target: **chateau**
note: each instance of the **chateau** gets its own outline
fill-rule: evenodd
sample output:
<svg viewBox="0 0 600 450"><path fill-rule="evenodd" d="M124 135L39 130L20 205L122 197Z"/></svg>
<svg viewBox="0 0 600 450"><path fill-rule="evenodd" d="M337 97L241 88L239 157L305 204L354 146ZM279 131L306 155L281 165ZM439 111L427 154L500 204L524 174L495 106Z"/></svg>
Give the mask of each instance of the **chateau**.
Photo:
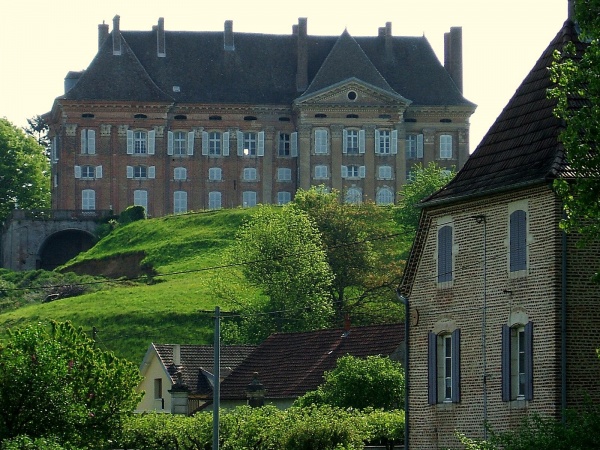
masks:
<svg viewBox="0 0 600 450"><path fill-rule="evenodd" d="M50 112L45 115L52 141L52 209L57 210L111 210L117 213L131 205L143 205L151 217L196 210L255 205L259 203L283 204L290 201L297 189L320 185L342 192L346 202L374 201L380 204L392 204L400 187L410 179L413 165L435 161L443 167L461 168L469 156L469 119L476 107L462 96L462 29L454 26L445 36L445 58L442 66L425 37L393 37L390 23L379 29L376 37L353 37L345 30L340 36L309 36L306 19L301 18L289 36L233 32L233 23L226 20L223 32L166 31L162 17L150 31L122 31L116 15L111 32L105 23L98 26L98 52L85 71L66 74L64 95L57 97Z"/></svg>

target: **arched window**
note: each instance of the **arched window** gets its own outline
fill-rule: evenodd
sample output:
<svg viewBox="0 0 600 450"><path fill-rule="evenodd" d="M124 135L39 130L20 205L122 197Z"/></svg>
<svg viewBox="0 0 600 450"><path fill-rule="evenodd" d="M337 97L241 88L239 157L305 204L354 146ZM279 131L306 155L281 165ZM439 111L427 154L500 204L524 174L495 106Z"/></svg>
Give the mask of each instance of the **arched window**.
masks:
<svg viewBox="0 0 600 450"><path fill-rule="evenodd" d="M361 204L362 202L362 191L360 188L356 187L352 187L347 189L345 197L345 203L352 204Z"/></svg>
<svg viewBox="0 0 600 450"><path fill-rule="evenodd" d="M394 202L394 196L393 192L390 188L384 187L378 190L376 198L376 204L381 205L386 205L393 204Z"/></svg>

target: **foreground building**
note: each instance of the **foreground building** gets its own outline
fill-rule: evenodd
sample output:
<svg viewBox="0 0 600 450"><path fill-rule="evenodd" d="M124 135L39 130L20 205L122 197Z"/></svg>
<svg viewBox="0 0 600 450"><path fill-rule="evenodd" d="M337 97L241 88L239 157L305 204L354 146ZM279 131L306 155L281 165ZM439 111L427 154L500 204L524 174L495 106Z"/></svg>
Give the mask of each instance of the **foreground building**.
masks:
<svg viewBox="0 0 600 450"><path fill-rule="evenodd" d="M408 300L411 321L409 335L409 444L413 449L441 449L458 447L455 430L477 439L485 436L484 422L498 431L517 427L525 416L535 413L560 418L566 408L578 408L589 398L596 405L600 400L600 364L596 351L600 344L600 289L591 279L600 262L600 246L596 244L581 248L576 245L578 236L564 234L559 228L563 206L551 187L554 179L569 176L559 138L562 123L552 114L556 102L547 98L547 89L552 86L548 70L555 52L571 41L581 50L574 22L568 20L524 80L464 167L448 185L425 201L418 231L399 292Z"/></svg>
<svg viewBox="0 0 600 450"><path fill-rule="evenodd" d="M476 107L462 96L462 30L456 26L446 34L444 66L440 63L425 37L393 37L390 22L380 29L377 37L353 37L345 30L341 36L309 36L306 19L300 19L290 36L234 32L232 21L226 21L223 33L166 31L162 17L151 31L122 31L116 15L111 33L107 24L99 25L98 52L86 70L67 74L64 94L56 99L51 111L45 115L52 141L52 208L56 210L112 210L118 213L131 204L144 206L150 216L224 207L252 206L258 203L284 204L292 199L296 190L320 184L343 192L348 203L369 199L381 204L393 204L397 190L408 180L414 164L435 161L444 167L462 167L469 155L469 119Z"/></svg>

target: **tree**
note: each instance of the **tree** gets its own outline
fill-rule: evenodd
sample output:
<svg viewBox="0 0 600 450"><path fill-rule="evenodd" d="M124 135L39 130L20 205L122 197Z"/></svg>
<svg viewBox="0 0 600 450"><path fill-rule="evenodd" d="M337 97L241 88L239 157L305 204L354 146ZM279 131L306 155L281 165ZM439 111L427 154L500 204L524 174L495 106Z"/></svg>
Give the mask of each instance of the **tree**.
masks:
<svg viewBox="0 0 600 450"><path fill-rule="evenodd" d="M399 237L389 208L378 206L371 202L356 204L341 203L339 191L328 192L322 187L313 187L308 190L298 190L292 205L297 209L307 213L320 232L328 262L335 277L330 289L339 322L349 313L356 318L361 314L372 314L376 309L380 315L375 321L384 320L398 320L401 316L395 304L395 290L399 282L403 268L402 247L398 245ZM376 304L377 308L367 309L368 304Z"/></svg>
<svg viewBox="0 0 600 450"><path fill-rule="evenodd" d="M373 408L388 410L400 409L404 403L404 371L401 364L386 357L378 356L370 356L364 359L348 355L338 359L336 368L324 374L324 383L315 391L309 392L296 401L296 406L307 407L313 404L324 404L344 408L356 408L360 409Z"/></svg>
<svg viewBox="0 0 600 450"><path fill-rule="evenodd" d="M49 157L50 141L48 137L48 133L49 127L41 115L37 115L32 118L27 119L28 125L24 130L27 134L35 138L38 144L42 146L45 150L48 157Z"/></svg>
<svg viewBox="0 0 600 450"><path fill-rule="evenodd" d="M77 329L68 322L62 323L52 322L49 326L45 324L32 325L22 329L11 331L9 342L0 348L0 440L10 439L24 434L32 438L53 437L62 443L81 447L108 448L110 439L116 437L125 416L131 413L141 398L135 389L141 379L135 364L116 358L112 353L97 349L93 340L89 339L81 329Z"/></svg>
<svg viewBox="0 0 600 450"><path fill-rule="evenodd" d="M0 222L5 221L12 210L17 208L26 209L40 209L49 208L50 202L49 164L44 154L44 149L31 137L26 136L24 132L14 126L7 119L0 119Z"/></svg>
<svg viewBox="0 0 600 450"><path fill-rule="evenodd" d="M306 215L289 206L280 209L268 206L259 206L249 222L242 226L230 253L230 261L239 265L245 278L251 285L259 288L267 299L262 303L240 305L249 317L246 326L254 329L250 334L245 332L246 341L259 342L274 331L297 331L324 328L331 324L332 310L329 289L332 279L331 271L327 263L318 232Z"/></svg>

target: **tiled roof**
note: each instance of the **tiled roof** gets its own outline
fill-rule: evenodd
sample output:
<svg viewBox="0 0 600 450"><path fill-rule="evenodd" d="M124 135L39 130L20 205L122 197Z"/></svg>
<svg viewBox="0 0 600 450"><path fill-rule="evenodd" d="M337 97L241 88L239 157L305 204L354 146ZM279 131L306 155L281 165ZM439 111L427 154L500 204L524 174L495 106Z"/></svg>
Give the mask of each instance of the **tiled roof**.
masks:
<svg viewBox="0 0 600 450"><path fill-rule="evenodd" d="M255 33L234 33L235 51L224 51L222 32L185 32L165 31L166 57L157 57L157 31L122 31L122 55L114 56L112 50L112 36L106 39L95 58L74 87L60 98L91 101L132 100L143 102L290 104L302 94L296 89L297 49L297 37L293 35L271 35ZM329 65L314 87L322 87L324 82L352 76L381 88L389 89L410 100L415 105L454 105L474 107L472 103L465 99L439 60L425 37L388 37L390 44L386 49L384 37L352 37L346 32L341 36L306 36L308 60L308 83L313 82L330 53L333 60L339 61L340 55L332 51L336 45L352 52L343 65ZM179 86L179 92L174 91L173 86Z"/></svg>
<svg viewBox="0 0 600 450"><path fill-rule="evenodd" d="M173 383L177 382L177 372L181 370L182 380L183 384L190 388L193 393L206 392L206 381L201 373L201 368L213 375L214 363L214 347L205 345L180 345L180 366L174 366L173 361L173 344L152 344L162 362L167 369L171 377ZM236 346L222 346L220 350L221 363L220 366L221 373L231 370L238 366L256 347L247 345L240 345Z"/></svg>
<svg viewBox="0 0 600 450"><path fill-rule="evenodd" d="M223 381L220 392L223 399L246 399L246 386L253 380L253 373L258 372L258 379L266 389L266 397L271 399L282 398L296 398L311 390L316 389L323 381L324 372L334 369L338 358L347 355L362 357L374 355L389 356L398 360L399 347L404 340L404 324L387 324L350 328L350 332L340 329L293 333L278 333L270 336L243 362Z"/></svg>
<svg viewBox="0 0 600 450"><path fill-rule="evenodd" d="M561 130L561 122L552 114L557 101L547 98L547 90L553 86L550 77L549 69L553 60L553 52L562 50L567 43L574 42L581 52L584 45L578 41L575 25L568 19L556 36L547 47L468 160L452 181L439 191L424 201L425 205L456 201L475 196L484 195L506 190L510 190L534 183L550 181L559 175L563 165L563 152L559 144L558 137Z"/></svg>

